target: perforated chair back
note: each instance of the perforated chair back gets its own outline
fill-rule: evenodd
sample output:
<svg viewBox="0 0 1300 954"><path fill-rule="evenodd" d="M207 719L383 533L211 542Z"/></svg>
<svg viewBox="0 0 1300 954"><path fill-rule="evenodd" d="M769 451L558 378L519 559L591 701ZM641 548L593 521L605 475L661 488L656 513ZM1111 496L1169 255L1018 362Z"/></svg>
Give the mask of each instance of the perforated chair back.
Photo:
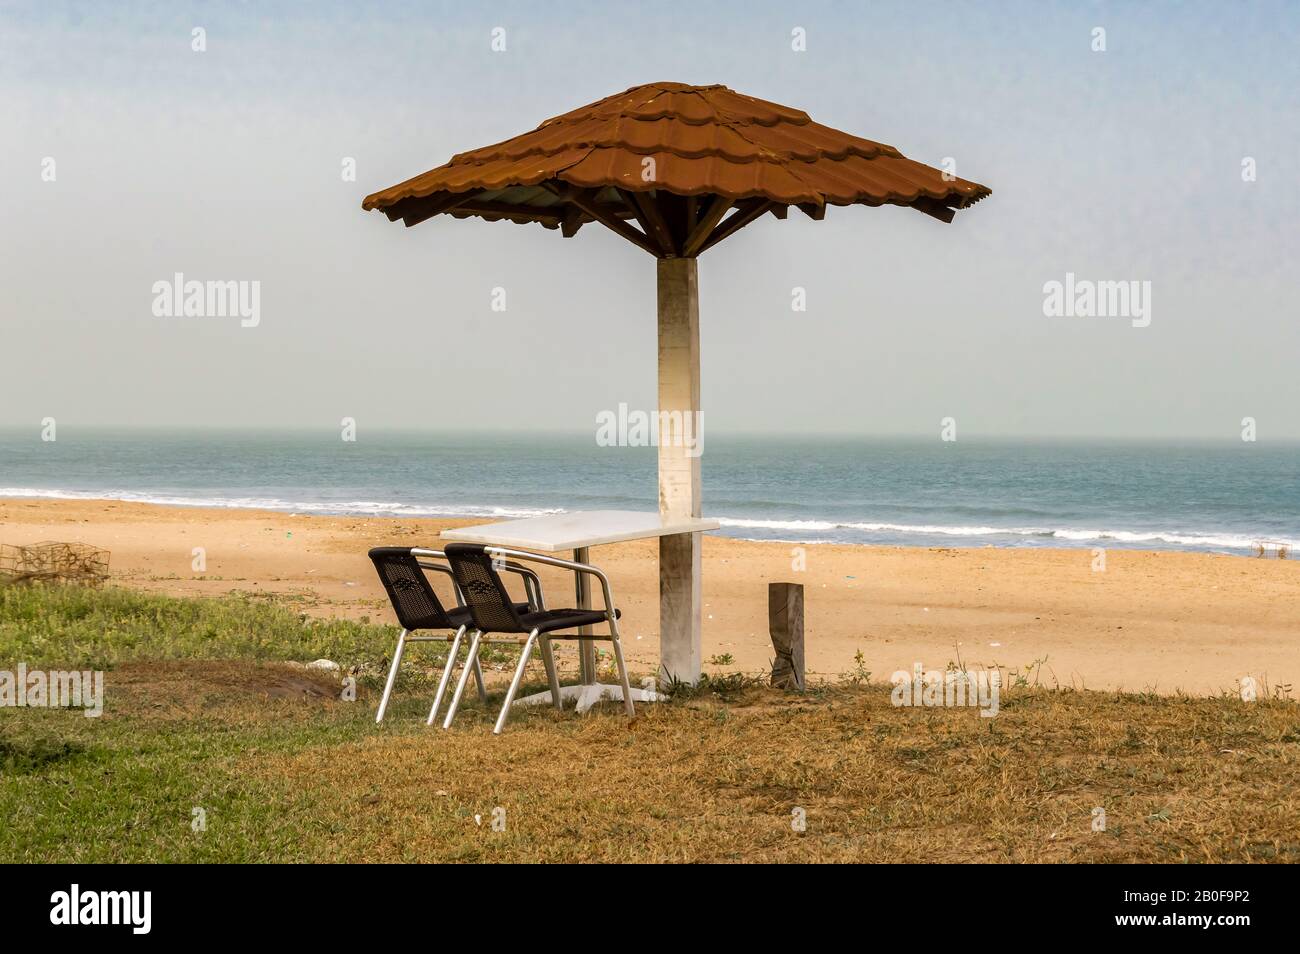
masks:
<svg viewBox="0 0 1300 954"><path fill-rule="evenodd" d="M369 550L369 554L402 627L410 632L428 629L455 629L418 561L409 548L391 547L380 547Z"/></svg>
<svg viewBox="0 0 1300 954"><path fill-rule="evenodd" d="M444 551L456 582L470 611L476 627L485 633L526 633L530 630L523 625L515 609L513 601L492 564L492 558L482 545L453 543L446 546Z"/></svg>

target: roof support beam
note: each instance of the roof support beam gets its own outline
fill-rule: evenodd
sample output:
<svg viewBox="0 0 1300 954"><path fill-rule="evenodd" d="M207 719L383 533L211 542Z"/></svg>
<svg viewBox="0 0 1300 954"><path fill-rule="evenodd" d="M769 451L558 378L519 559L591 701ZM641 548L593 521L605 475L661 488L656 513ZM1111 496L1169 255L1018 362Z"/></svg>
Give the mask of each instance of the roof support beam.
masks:
<svg viewBox="0 0 1300 954"><path fill-rule="evenodd" d="M945 223L951 223L955 216L955 210L945 205L943 201L922 196L912 202L912 207Z"/></svg>
<svg viewBox="0 0 1300 954"><path fill-rule="evenodd" d="M687 257L695 256L701 250L705 242L726 213L734 204L734 200L720 195L716 195L700 220L692 228L683 245L682 254Z"/></svg>
<svg viewBox="0 0 1300 954"><path fill-rule="evenodd" d="M676 257L678 252L671 233L655 198L648 192L630 192L620 189L620 193L632 209L645 234L653 237L662 250L665 257Z"/></svg>
<svg viewBox="0 0 1300 954"><path fill-rule="evenodd" d="M574 236L584 223L584 213L577 206L571 205L566 205L563 220L562 218L561 229L562 235L566 238L570 238Z"/></svg>
<svg viewBox="0 0 1300 954"><path fill-rule="evenodd" d="M809 203L799 204L798 208L806 214L811 219L815 221L821 221L825 218L826 210L826 204L823 202L819 204Z"/></svg>
<svg viewBox="0 0 1300 954"><path fill-rule="evenodd" d="M480 215L498 214L504 216L524 217L535 220L561 221L564 213L564 207L559 205L547 206L535 206L494 202L480 202L470 201L459 204L454 208L447 211L469 213Z"/></svg>
<svg viewBox="0 0 1300 954"><path fill-rule="evenodd" d="M567 202L576 206L596 221L600 223L649 253L659 258L660 252L656 245L643 233L616 217L595 201L595 191L579 189L572 186L559 184L554 180L549 180L541 184L546 188Z"/></svg>
<svg viewBox="0 0 1300 954"><path fill-rule="evenodd" d="M385 211L391 220L401 217L408 228L421 223L434 216L450 210L468 202L478 194L480 190L470 190L465 192L455 193L437 193L418 199L408 199Z"/></svg>
<svg viewBox="0 0 1300 954"><path fill-rule="evenodd" d="M759 197L746 200L736 207L736 211L712 231L699 249L701 253L715 245L766 213L773 204L770 200Z"/></svg>

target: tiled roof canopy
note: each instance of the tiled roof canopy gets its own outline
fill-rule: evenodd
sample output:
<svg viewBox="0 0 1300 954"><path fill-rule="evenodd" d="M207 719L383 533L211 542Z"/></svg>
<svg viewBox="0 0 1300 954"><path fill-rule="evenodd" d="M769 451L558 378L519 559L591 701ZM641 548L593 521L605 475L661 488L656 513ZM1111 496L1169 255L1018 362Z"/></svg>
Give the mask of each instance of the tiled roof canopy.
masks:
<svg viewBox="0 0 1300 954"><path fill-rule="evenodd" d="M734 92L722 85L698 86L661 82L636 87L544 122L537 129L500 143L457 155L446 164L365 198L363 209L378 209L410 226L438 214L544 224L570 237L586 222L599 221L657 257L695 256L768 212L784 219L791 204L819 220L828 205L907 205L948 222L960 210L991 193L985 185L946 176L938 170L902 156L896 149L814 123L806 113Z"/></svg>

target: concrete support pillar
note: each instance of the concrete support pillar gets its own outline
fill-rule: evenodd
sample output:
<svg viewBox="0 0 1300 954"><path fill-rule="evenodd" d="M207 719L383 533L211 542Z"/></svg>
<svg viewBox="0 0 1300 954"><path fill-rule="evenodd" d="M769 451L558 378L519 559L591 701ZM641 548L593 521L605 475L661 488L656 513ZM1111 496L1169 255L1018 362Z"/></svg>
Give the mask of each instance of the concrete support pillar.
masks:
<svg viewBox="0 0 1300 954"><path fill-rule="evenodd" d="M697 518L702 515L700 450L700 363L697 260L693 258L658 259L658 400L660 415L659 450L659 506L662 517ZM691 533L660 537L660 611L661 677L694 684L701 673L701 533Z"/></svg>

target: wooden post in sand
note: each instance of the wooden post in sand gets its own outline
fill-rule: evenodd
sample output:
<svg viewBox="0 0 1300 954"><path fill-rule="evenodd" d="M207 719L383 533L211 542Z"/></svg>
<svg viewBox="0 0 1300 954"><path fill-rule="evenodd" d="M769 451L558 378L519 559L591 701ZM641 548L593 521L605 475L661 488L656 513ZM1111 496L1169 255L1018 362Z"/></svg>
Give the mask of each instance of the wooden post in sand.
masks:
<svg viewBox="0 0 1300 954"><path fill-rule="evenodd" d="M659 484L659 509L661 517L681 519L700 518L702 513L699 418L700 406L700 365L697 260L693 258L658 258L657 265L658 324ZM659 553L661 677L695 685L701 673L701 536L700 532L661 536Z"/></svg>
<svg viewBox="0 0 1300 954"><path fill-rule="evenodd" d="M804 601L802 584L775 582L769 584L769 625L770 635L776 654L771 677L771 686L779 688L792 688L802 692L805 687L804 628Z"/></svg>

